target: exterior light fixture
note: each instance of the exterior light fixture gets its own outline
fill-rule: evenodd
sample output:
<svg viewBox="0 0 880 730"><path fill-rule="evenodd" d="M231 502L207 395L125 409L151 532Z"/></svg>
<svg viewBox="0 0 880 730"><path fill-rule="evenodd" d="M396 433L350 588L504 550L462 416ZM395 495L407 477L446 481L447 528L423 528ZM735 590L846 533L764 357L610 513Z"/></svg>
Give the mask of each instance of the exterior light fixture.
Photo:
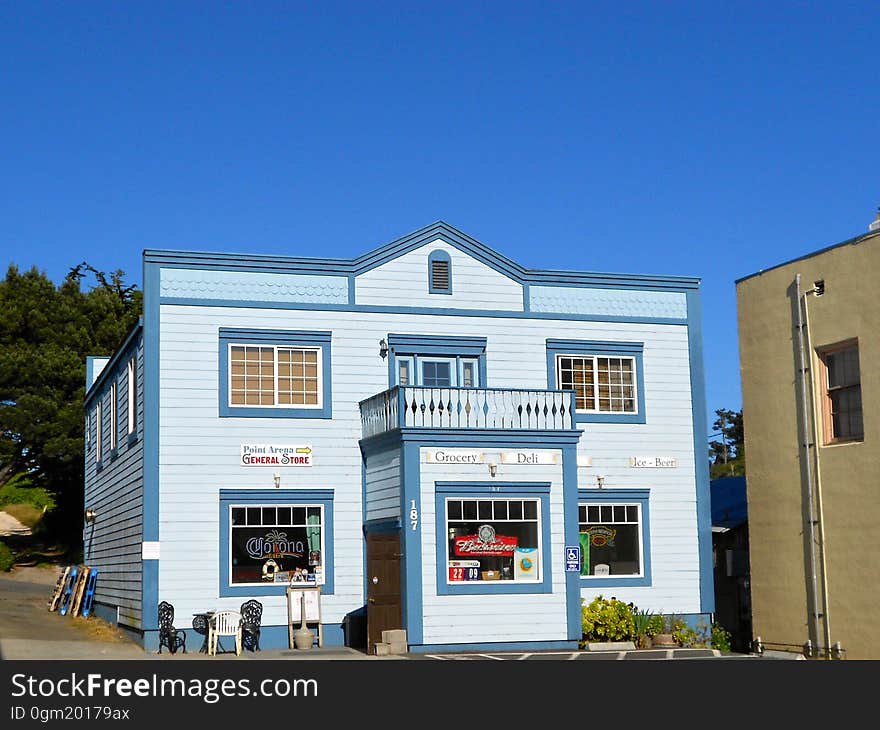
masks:
<svg viewBox="0 0 880 730"><path fill-rule="evenodd" d="M389 350L386 340L382 338L379 343L379 353L381 358L384 359L387 357Z"/></svg>
<svg viewBox="0 0 880 730"><path fill-rule="evenodd" d="M597 484L599 489L602 489L604 484L605 479L605 475L598 475L596 476Z"/></svg>
<svg viewBox="0 0 880 730"><path fill-rule="evenodd" d="M275 472L273 476L274 483L276 488L280 487L281 478L281 474L277 472Z"/></svg>
<svg viewBox="0 0 880 730"><path fill-rule="evenodd" d="M87 523L92 523L96 520L97 514L93 509L89 508L84 511L84 518Z"/></svg>
<svg viewBox="0 0 880 730"><path fill-rule="evenodd" d="M495 477L497 472L497 464L493 462L488 465L489 472L491 477Z"/></svg>

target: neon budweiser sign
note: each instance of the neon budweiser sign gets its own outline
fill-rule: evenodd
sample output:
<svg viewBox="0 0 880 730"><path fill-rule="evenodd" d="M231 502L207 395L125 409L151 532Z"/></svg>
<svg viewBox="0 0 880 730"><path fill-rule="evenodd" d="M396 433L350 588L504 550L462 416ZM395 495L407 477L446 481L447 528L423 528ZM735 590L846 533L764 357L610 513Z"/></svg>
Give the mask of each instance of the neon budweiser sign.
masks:
<svg viewBox="0 0 880 730"><path fill-rule="evenodd" d="M518 544L518 538L510 536L499 536L491 526L483 525L478 529L478 534L458 536L454 538L454 552L456 556L512 556Z"/></svg>

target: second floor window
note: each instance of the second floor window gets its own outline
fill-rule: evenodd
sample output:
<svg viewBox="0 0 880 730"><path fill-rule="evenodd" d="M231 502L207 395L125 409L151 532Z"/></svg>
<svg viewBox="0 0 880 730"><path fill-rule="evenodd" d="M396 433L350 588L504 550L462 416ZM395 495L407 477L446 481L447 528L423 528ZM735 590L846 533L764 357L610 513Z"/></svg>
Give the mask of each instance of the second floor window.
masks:
<svg viewBox="0 0 880 730"><path fill-rule="evenodd" d="M556 362L556 381L561 389L575 391L576 411L584 411L618 413L637 413L637 398L635 364L635 359L631 357L610 357L587 355L566 355L557 355Z"/></svg>
<svg viewBox="0 0 880 730"><path fill-rule="evenodd" d="M322 349L318 347L312 348L277 346L251 346L229 345L230 382L229 393L229 405L242 406L322 408Z"/></svg>
<svg viewBox="0 0 880 730"><path fill-rule="evenodd" d="M863 436L863 425L860 380L859 349L857 343L848 343L847 345L830 348L820 353L820 360L824 366L823 379L824 390L823 405L823 414L825 438L826 443L861 440Z"/></svg>

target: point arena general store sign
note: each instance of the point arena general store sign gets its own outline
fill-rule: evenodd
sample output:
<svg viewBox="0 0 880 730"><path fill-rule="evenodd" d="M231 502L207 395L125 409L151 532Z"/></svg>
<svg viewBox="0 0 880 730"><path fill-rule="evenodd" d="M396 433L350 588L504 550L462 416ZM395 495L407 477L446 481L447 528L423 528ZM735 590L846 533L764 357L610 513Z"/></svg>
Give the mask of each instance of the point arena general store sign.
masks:
<svg viewBox="0 0 880 730"><path fill-rule="evenodd" d="M313 465L312 457L313 455L311 445L246 444L241 444L240 461L241 466L296 467L309 467Z"/></svg>

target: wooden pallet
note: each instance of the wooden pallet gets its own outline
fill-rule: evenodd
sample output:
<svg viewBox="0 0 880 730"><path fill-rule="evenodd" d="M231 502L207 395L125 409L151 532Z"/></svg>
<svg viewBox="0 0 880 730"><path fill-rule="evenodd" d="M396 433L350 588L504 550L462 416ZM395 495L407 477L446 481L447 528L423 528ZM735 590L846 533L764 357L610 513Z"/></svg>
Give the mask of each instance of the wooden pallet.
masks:
<svg viewBox="0 0 880 730"><path fill-rule="evenodd" d="M58 611L60 615L65 615L69 612L71 599L74 587L75 587L78 575L78 568L75 566L71 566L70 571L65 582L60 599L58 607Z"/></svg>
<svg viewBox="0 0 880 730"><path fill-rule="evenodd" d="M90 572L89 566L81 566L78 576L77 581L72 594L71 603L71 615L76 617L79 613L85 589Z"/></svg>
<svg viewBox="0 0 880 730"><path fill-rule="evenodd" d="M98 568L92 568L89 572L82 603L81 613L83 617L88 617L91 613L95 590Z"/></svg>
<svg viewBox="0 0 880 730"><path fill-rule="evenodd" d="M59 577L52 594L48 602L48 609L51 613L58 609L60 600L66 585L67 580L71 570L72 566L67 566Z"/></svg>

